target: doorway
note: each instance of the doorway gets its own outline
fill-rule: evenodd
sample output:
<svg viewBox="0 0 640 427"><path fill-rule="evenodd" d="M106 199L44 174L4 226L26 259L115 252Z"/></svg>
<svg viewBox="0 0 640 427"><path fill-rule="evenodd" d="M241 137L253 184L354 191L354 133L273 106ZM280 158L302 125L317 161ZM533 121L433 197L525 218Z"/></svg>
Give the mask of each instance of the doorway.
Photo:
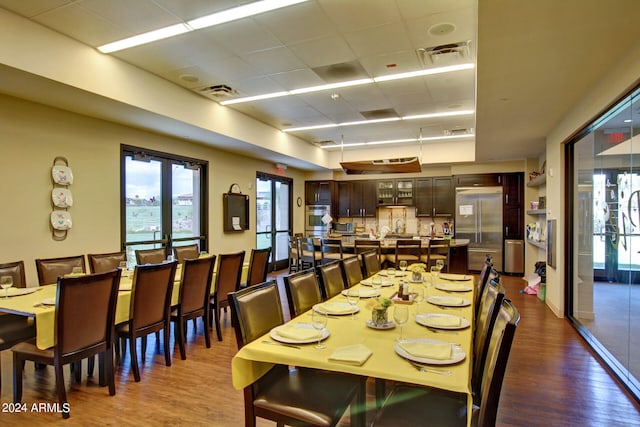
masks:
<svg viewBox="0 0 640 427"><path fill-rule="evenodd" d="M278 270L288 267L288 244L292 229L292 186L293 180L289 178L262 173L258 173L256 180L256 249L271 247L270 270Z"/></svg>

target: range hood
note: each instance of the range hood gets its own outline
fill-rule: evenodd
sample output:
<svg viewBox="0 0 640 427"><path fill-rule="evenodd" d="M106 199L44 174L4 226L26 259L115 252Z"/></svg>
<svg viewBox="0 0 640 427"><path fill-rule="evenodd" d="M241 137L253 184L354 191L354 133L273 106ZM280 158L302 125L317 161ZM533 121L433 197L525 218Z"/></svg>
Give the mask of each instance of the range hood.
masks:
<svg viewBox="0 0 640 427"><path fill-rule="evenodd" d="M417 157L409 157L407 158L401 158L363 161L353 162L340 162L341 166L346 174L376 174L399 173L412 173L421 172L421 164Z"/></svg>

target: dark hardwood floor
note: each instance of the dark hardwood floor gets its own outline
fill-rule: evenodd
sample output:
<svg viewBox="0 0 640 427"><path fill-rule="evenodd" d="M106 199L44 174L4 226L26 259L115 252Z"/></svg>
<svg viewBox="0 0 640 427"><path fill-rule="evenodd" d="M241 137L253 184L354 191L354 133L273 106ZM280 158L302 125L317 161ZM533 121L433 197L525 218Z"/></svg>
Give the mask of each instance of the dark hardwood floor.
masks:
<svg viewBox="0 0 640 427"><path fill-rule="evenodd" d="M128 362L117 368L116 395L110 398L107 388L97 387L97 378L84 378L81 384L72 383L66 370L67 390L71 408L71 418L63 421L59 413L32 413L33 404L56 402L53 370L49 367L35 372L32 364L28 362L25 376L23 401L26 405L27 413L13 414L7 413L12 396L12 363L10 350L2 352L2 409L0 424L4 426L46 425L85 426L99 425L122 426L243 426L243 395L231 386L230 361L236 350L235 339L227 316L223 323L223 342L213 339L211 349L206 349L200 323L198 333L195 337L189 321L187 360L182 362L174 349L173 366L165 368L162 354L155 351L155 342L151 334L145 362L141 368L142 381L134 383ZM504 382L497 426L640 426L640 407L607 372L566 320L556 318L537 297L518 293L525 283L519 278L504 277L502 281L506 286L508 296L520 310L522 318L517 332ZM276 425L260 419L259 426Z"/></svg>

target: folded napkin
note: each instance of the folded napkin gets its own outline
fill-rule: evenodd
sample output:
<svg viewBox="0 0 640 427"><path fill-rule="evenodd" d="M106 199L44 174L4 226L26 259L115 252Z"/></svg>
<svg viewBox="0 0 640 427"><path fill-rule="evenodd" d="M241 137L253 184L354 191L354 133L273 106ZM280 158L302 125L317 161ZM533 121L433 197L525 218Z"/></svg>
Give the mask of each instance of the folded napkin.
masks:
<svg viewBox="0 0 640 427"><path fill-rule="evenodd" d="M346 304L340 303L327 302L320 305L320 308L325 312L329 314L348 314L353 312L354 308L351 306Z"/></svg>
<svg viewBox="0 0 640 427"><path fill-rule="evenodd" d="M329 357L329 361L334 361L351 364L359 366L363 365L366 361L372 354L371 350L362 344L354 344L356 345L351 345L337 348Z"/></svg>
<svg viewBox="0 0 640 427"><path fill-rule="evenodd" d="M433 326L450 327L459 327L461 324L461 318L454 316L431 316L424 319L426 323Z"/></svg>
<svg viewBox="0 0 640 427"><path fill-rule="evenodd" d="M378 291L374 289L359 289L359 294L360 298L368 298L375 297L379 295L379 291ZM347 296L347 290L341 291L343 295Z"/></svg>
<svg viewBox="0 0 640 427"><path fill-rule="evenodd" d="M285 338L301 341L316 339L320 336L320 332L313 329L298 327L294 325L287 325L278 328L276 332L280 337Z"/></svg>
<svg viewBox="0 0 640 427"><path fill-rule="evenodd" d="M463 299L459 297L447 296L438 296L433 298L433 301L439 303L437 304L456 306L461 305L465 302L464 301Z"/></svg>
<svg viewBox="0 0 640 427"><path fill-rule="evenodd" d="M437 285L438 289L453 291L465 291L470 290L469 285L463 284L465 283L441 283Z"/></svg>
<svg viewBox="0 0 640 427"><path fill-rule="evenodd" d="M452 345L449 343L428 343L416 341L399 343L398 345L409 354L416 357L427 359L444 360L448 360L452 358Z"/></svg>

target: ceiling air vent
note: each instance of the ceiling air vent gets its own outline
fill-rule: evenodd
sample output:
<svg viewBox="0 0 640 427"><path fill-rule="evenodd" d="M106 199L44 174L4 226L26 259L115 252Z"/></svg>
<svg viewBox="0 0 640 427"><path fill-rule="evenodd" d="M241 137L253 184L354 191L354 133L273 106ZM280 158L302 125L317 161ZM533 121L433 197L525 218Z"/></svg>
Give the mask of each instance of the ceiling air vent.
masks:
<svg viewBox="0 0 640 427"><path fill-rule="evenodd" d="M444 135L447 136L460 136L469 135L473 134L473 128L455 128L457 129L452 129L444 130Z"/></svg>
<svg viewBox="0 0 640 427"><path fill-rule="evenodd" d="M430 66L434 64L440 64L455 61L461 59L470 59L470 51L469 47L470 41L465 41L463 42L453 43L431 47L417 49L418 56L424 66Z"/></svg>
<svg viewBox="0 0 640 427"><path fill-rule="evenodd" d="M217 100L229 98L238 95L238 92L230 86L223 84L218 84L216 85L208 86L196 89L194 90L198 93L207 97L212 98Z"/></svg>

